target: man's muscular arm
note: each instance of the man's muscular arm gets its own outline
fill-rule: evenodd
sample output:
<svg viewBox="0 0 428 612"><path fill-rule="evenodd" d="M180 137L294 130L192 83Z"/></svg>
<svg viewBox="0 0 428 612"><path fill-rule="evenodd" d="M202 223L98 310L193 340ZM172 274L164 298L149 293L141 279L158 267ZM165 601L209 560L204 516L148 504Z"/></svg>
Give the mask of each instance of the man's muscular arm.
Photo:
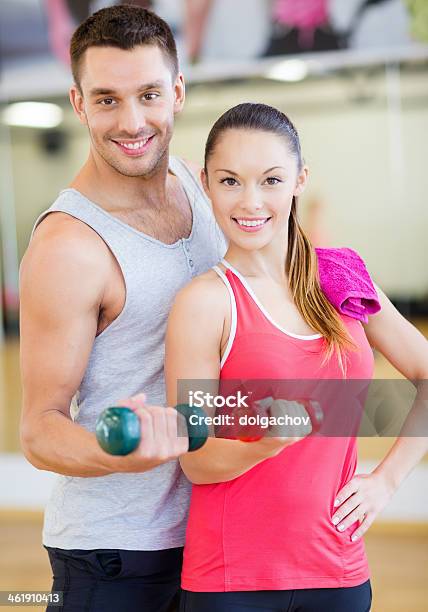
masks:
<svg viewBox="0 0 428 612"><path fill-rule="evenodd" d="M37 229L21 265L20 285L21 307L21 364L23 388L23 404L21 428L21 441L26 458L38 468L72 476L88 477L105 475L115 472L143 472L186 451L187 440L173 435L173 425L176 421L174 413L164 408L143 409L137 410L145 425L144 430L151 433L150 440L143 440L138 450L126 457L113 457L101 450L94 435L71 420L69 409L71 400L82 380L96 335L99 315L114 260L106 245L92 230L79 221L60 213L52 213ZM157 431L170 434L161 435L161 445L153 434Z"/></svg>

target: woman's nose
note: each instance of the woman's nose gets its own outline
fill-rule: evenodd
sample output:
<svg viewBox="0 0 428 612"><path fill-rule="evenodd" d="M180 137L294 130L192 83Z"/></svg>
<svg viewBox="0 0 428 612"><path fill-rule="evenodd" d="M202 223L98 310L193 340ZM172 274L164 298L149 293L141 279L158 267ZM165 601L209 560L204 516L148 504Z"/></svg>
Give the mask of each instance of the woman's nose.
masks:
<svg viewBox="0 0 428 612"><path fill-rule="evenodd" d="M263 204L262 200L261 195L257 189L252 188L245 191L244 196L242 203L242 207L250 212L258 212L263 208Z"/></svg>

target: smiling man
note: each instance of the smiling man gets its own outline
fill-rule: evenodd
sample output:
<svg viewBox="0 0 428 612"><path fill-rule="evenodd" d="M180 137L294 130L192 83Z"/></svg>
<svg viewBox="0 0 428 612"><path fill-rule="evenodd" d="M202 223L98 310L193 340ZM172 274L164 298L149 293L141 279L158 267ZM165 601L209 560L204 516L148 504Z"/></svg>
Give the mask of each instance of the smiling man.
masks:
<svg viewBox="0 0 428 612"><path fill-rule="evenodd" d="M78 118L88 129L89 157L69 187L61 191L53 205L39 218L21 268L21 310L23 399L22 444L27 457L37 468L59 473L45 515L43 542L48 551L54 578L53 591L64 591L64 611L160 612L173 609L177 601L190 486L180 469L177 458L188 450L188 439L177 436L176 412L165 407L164 340L167 317L176 293L195 276L209 269L224 255L226 245L198 181L184 162L168 155L175 115L181 111L184 101L184 83L178 65L175 43L168 25L148 10L126 5L102 9L87 19L74 33L70 49L74 81L69 97ZM99 448L94 435L96 419L102 410L119 402L134 408L142 420L142 440L138 449L126 457L110 457Z"/></svg>

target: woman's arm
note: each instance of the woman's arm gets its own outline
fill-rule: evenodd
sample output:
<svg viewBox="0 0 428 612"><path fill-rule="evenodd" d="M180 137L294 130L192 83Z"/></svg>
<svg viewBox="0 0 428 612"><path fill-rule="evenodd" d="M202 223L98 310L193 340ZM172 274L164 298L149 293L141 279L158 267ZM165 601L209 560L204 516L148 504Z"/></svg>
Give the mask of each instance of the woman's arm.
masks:
<svg viewBox="0 0 428 612"><path fill-rule="evenodd" d="M414 326L401 315L382 291L376 286L382 309L376 314L369 318L369 322L364 326L367 338L372 346L378 350L409 380L418 382L418 392L412 409L401 433L385 458L375 470L382 473L395 490L403 480L424 456L428 449L428 341ZM420 437L416 436L419 430Z"/></svg>
<svg viewBox="0 0 428 612"><path fill-rule="evenodd" d="M353 541L364 534L377 516L387 504L392 495L411 471L420 461L428 450L428 343L426 338L409 322L401 315L382 291L376 286L382 309L377 313L369 317L369 321L364 327L366 335L371 345L378 350L408 379L418 385L416 398L398 438L385 457L371 474L361 474L354 477L339 491L335 504L338 508L332 518L333 522L341 532L359 519L361 525L350 535Z"/></svg>
<svg viewBox="0 0 428 612"><path fill-rule="evenodd" d="M195 380L195 390L197 390L197 380L212 381L212 392L217 394L220 369L220 348L226 309L230 308L229 297L226 288L211 279L198 277L181 290L177 295L169 316L166 337L165 374L168 405L173 406L178 402L187 402L187 398L177 394L177 383L181 380ZM180 462L183 470L190 481L196 484L205 484L229 481L241 475L262 461L277 454L286 446L296 441L298 438L287 438L266 437L259 441L250 443L209 437L202 449L180 456Z"/></svg>

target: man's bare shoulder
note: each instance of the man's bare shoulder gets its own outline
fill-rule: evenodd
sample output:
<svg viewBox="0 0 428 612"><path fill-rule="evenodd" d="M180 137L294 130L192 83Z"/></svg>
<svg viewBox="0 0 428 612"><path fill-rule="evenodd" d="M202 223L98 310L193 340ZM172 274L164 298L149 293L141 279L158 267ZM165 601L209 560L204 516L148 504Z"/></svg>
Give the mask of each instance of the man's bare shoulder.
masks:
<svg viewBox="0 0 428 612"><path fill-rule="evenodd" d="M47 290L51 284L57 288L68 286L73 286L76 293L84 293L97 299L102 295L111 270L112 256L107 246L97 233L84 223L66 213L54 212L48 215L39 225L36 229L21 263L20 273L21 281L21 286L30 284Z"/></svg>
<svg viewBox="0 0 428 612"><path fill-rule="evenodd" d="M108 247L96 232L82 221L62 212L52 212L38 225L31 240L23 260L23 266L31 260L40 258L47 262L59 260L65 265L68 261L74 265L84 264L92 267L101 265L104 260L107 267L110 256Z"/></svg>
<svg viewBox="0 0 428 612"><path fill-rule="evenodd" d="M79 242L83 247L103 250L107 249L105 243L95 231L85 223L69 214L57 211L49 213L37 227L29 246L44 244L47 249L61 245L65 248L70 245L74 245Z"/></svg>

